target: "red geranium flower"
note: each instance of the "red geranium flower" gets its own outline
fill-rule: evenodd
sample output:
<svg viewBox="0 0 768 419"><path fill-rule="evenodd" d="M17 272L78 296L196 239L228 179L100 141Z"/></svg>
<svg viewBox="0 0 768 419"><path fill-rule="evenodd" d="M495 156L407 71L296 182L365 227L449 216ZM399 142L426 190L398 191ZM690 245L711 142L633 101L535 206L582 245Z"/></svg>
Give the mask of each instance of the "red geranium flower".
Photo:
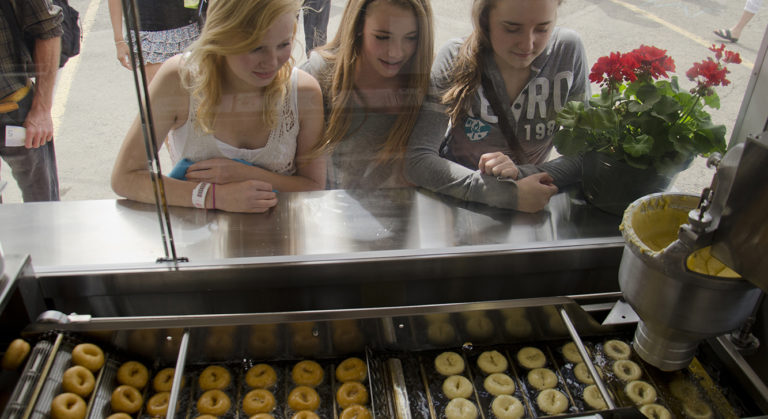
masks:
<svg viewBox="0 0 768 419"><path fill-rule="evenodd" d="M694 63L693 67L686 72L687 77L691 80L697 82L697 88L708 88L716 86L727 86L731 82L725 78L729 71L725 67L721 67L716 61L709 59L698 63Z"/></svg>
<svg viewBox="0 0 768 419"><path fill-rule="evenodd" d="M601 85L612 84L619 84L625 81L633 81L637 79L634 71L639 65L638 61L632 56L628 54L622 54L617 52L613 52L608 56L604 56L599 58L592 68L589 77L590 81Z"/></svg>
<svg viewBox="0 0 768 419"><path fill-rule="evenodd" d="M638 71L640 76L647 75L654 79L661 77L668 78L668 72L675 72L675 66L674 61L665 53L668 51L651 46L640 45L642 46L630 52L630 54L634 55L639 63L639 67Z"/></svg>

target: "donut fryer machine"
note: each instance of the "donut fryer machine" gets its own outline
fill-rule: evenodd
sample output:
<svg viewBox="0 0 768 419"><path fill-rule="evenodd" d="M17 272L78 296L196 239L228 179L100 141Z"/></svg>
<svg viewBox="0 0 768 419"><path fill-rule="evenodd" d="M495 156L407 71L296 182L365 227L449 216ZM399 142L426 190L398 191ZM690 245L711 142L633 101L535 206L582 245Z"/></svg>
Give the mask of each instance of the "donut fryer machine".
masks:
<svg viewBox="0 0 768 419"><path fill-rule="evenodd" d="M537 406L535 389L527 382L526 371L515 360L516 351L525 346L539 347L547 356L547 366L558 375L557 389L568 397L568 409L560 416L643 417L624 393L623 385L611 371L611 362L602 346L608 338L630 342L636 319L617 293L420 306L282 313L102 318L46 311L23 332L34 347L3 412L2 418L47 418L51 400L60 390L62 373L70 364L72 346L80 342L93 342L104 349L107 361L97 377L96 388L88 401L88 418L104 418L111 413L109 402L119 364L136 359L150 368L150 378L163 367L174 367L180 372L174 381L168 418L195 418L196 377L204 365L225 365L232 373L234 383L241 383L248 366L265 361L278 371L275 418L290 418L291 411L285 407L291 365L302 359L314 359L324 367L326 379L318 390L322 401L320 417L337 418L340 411L335 401L334 367L349 355L365 359L369 374L365 383L370 395L368 406L375 418L443 418L447 400L440 390L443 377L434 371L434 358L446 349L463 355L466 363L464 374L474 385L471 399L479 408L479 418L495 418L490 409L491 397L483 387L483 374L477 367L477 356L488 349L499 350L509 361L508 373L516 382L515 394L525 405L525 417L547 417ZM689 368L669 374L644 362L634 351L631 358L641 366L643 380L652 384L659 394L656 403L667 407L674 417L686 417L684 401L675 397L669 383L682 380L696 388L696 395L712 412L706 417L723 418L748 417L765 414L768 400L756 375L724 339L713 339L702 346ZM584 386L574 376L574 365L564 358L561 349L566 342L574 342L583 357L588 354L588 368L608 406L598 412L582 401ZM231 391L232 405L237 406L245 390L236 384ZM248 417L235 407L225 417ZM153 391L145 391L145 402ZM266 330L271 338L263 338Z"/></svg>

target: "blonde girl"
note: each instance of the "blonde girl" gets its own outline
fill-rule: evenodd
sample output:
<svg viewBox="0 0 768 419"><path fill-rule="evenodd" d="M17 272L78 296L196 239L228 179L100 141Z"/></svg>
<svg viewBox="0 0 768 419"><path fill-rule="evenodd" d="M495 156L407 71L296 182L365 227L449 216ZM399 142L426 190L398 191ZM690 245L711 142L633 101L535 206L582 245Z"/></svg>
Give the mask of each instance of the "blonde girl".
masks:
<svg viewBox="0 0 768 419"><path fill-rule="evenodd" d="M163 64L150 88L150 97L154 114L155 139L159 144L167 135L171 157L174 162L173 178L165 179L167 200L172 205L204 207L239 212L263 212L277 203L276 191L298 191L322 189L325 183L325 168L323 159L310 156L321 134L323 125L322 94L316 80L301 70L294 68L291 53L301 2L296 0L212 0L209 6L206 23L200 37L185 54L173 57ZM137 201L154 202L138 117L125 138L113 172L111 185L117 194Z"/></svg>
<svg viewBox="0 0 768 419"><path fill-rule="evenodd" d="M358 189L370 189L408 185L402 174L402 160L406 144L414 126L429 83L429 73L433 55L433 29L431 8L428 0L348 0L336 36L329 44L314 51L303 68L318 79L322 88L327 122L318 150L329 151L328 184L329 188Z"/></svg>

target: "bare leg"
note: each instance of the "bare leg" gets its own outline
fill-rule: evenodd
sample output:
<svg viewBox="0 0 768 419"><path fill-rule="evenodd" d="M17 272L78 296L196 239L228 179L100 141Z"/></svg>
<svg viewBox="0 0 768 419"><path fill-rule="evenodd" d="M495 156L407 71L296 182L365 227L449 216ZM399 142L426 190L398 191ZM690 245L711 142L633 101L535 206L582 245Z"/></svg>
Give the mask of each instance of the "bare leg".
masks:
<svg viewBox="0 0 768 419"><path fill-rule="evenodd" d="M741 17L735 26L734 26L729 30L734 38L740 38L742 32L745 27L755 14L747 11L744 11Z"/></svg>
<svg viewBox="0 0 768 419"><path fill-rule="evenodd" d="M147 80L147 85L149 85L162 64L163 63L149 63L145 64L145 69Z"/></svg>

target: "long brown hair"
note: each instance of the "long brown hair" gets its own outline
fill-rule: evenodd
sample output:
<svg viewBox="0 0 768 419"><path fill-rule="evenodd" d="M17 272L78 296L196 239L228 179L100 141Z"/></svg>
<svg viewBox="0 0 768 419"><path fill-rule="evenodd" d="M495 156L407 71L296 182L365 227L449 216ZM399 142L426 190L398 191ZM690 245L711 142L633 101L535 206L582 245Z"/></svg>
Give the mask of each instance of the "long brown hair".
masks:
<svg viewBox="0 0 768 419"><path fill-rule="evenodd" d="M492 50L489 31L489 15L494 6L501 0L474 0L472 10L473 31L460 47L459 51L455 60L450 79L452 82L451 87L442 95L442 102L448 106L448 114L453 126L457 126L467 114L470 108L472 99L481 83L482 68L484 67L483 58L487 52ZM563 1L558 0L558 7Z"/></svg>
<svg viewBox="0 0 768 419"><path fill-rule="evenodd" d="M330 113L322 139L318 143L317 150L330 150L342 141L350 126L348 111L350 103L353 99L355 89L354 82L356 65L360 56L362 45L362 32L367 11L371 4L377 1L387 1L394 5L413 11L418 24L418 38L416 52L407 65L408 76L405 87L411 94L403 112L400 113L381 149L377 151L377 161L381 163L394 159L403 154L409 137L418 117L418 113L429 86L429 78L433 55L434 38L431 6L428 0L349 0L342 16L338 31L331 42L317 50L324 58L332 64L330 72L325 77L331 87L325 98Z"/></svg>
<svg viewBox="0 0 768 419"><path fill-rule="evenodd" d="M287 13L297 16L301 6L301 0L212 0L208 9L206 21L199 38L189 47L182 67L180 71L185 88L189 90L196 107L195 122L199 128L206 132L212 132L218 106L222 95L221 82L226 64L224 56L242 54L252 50L261 40L267 30L277 18ZM277 112L287 93L293 62L292 57L278 70L277 74L264 91L264 103L261 116L268 128L275 128L278 119Z"/></svg>

